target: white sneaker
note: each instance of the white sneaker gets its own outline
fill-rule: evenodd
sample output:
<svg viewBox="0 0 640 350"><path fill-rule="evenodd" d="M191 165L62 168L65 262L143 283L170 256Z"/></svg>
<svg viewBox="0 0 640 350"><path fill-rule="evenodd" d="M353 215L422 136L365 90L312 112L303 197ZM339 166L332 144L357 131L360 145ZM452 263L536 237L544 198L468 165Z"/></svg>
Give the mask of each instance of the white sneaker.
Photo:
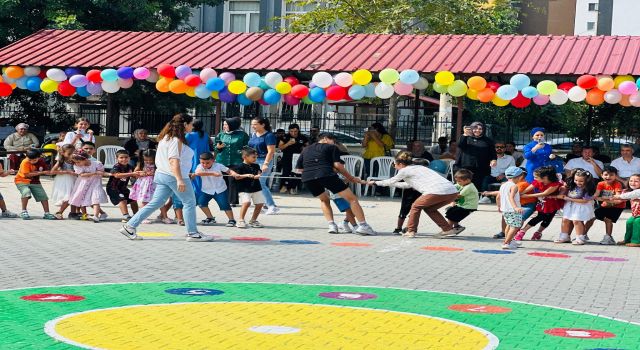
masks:
<svg viewBox="0 0 640 350"><path fill-rule="evenodd" d="M361 223L356 230L356 233L360 235L377 235L376 231L373 230L372 227L365 223Z"/></svg>
<svg viewBox="0 0 640 350"><path fill-rule="evenodd" d="M338 226L334 223L329 223L328 226L328 230L327 232L331 234L335 234L339 233Z"/></svg>
<svg viewBox="0 0 640 350"><path fill-rule="evenodd" d="M584 238L584 235L579 235L581 236L577 236L571 243L574 245L582 245L586 244L586 242Z"/></svg>
<svg viewBox="0 0 640 350"><path fill-rule="evenodd" d="M196 233L189 233L187 236L186 241L191 242L207 242L212 241L214 240L212 236L206 236L199 232L194 232Z"/></svg>
<svg viewBox="0 0 640 350"><path fill-rule="evenodd" d="M511 242L507 244L503 244L501 248L507 250L515 250L519 247L516 241L514 240L511 241Z"/></svg>
<svg viewBox="0 0 640 350"><path fill-rule="evenodd" d="M268 215L275 215L281 210L278 207L274 206L273 207L269 207L265 214Z"/></svg>
<svg viewBox="0 0 640 350"><path fill-rule="evenodd" d="M601 241L600 240L599 244L604 245L616 245L616 243L612 236L608 235L605 234L605 235Z"/></svg>
<svg viewBox="0 0 640 350"><path fill-rule="evenodd" d="M6 210L0 214L2 218L17 218L18 216L19 215L8 210Z"/></svg>
<svg viewBox="0 0 640 350"><path fill-rule="evenodd" d="M480 204L490 204L492 203L490 198L485 196L484 196L480 198L478 202Z"/></svg>
<svg viewBox="0 0 640 350"><path fill-rule="evenodd" d="M100 213L99 216L98 216L101 221L103 221L107 219L108 218L108 214L106 213Z"/></svg>
<svg viewBox="0 0 640 350"><path fill-rule="evenodd" d="M571 241L570 236L566 233L560 233L557 239L554 240L554 243L570 243Z"/></svg>
<svg viewBox="0 0 640 350"><path fill-rule="evenodd" d="M132 227L127 225L123 225L123 227L118 231L122 234L131 240L142 240L142 237L136 235L136 229Z"/></svg>
<svg viewBox="0 0 640 350"><path fill-rule="evenodd" d="M247 227L247 225L245 221L243 220L241 220L236 223L236 227L242 229L246 229Z"/></svg>
<svg viewBox="0 0 640 350"><path fill-rule="evenodd" d="M346 233L353 233L353 229L350 226L348 222L343 221L340 225L339 228Z"/></svg>

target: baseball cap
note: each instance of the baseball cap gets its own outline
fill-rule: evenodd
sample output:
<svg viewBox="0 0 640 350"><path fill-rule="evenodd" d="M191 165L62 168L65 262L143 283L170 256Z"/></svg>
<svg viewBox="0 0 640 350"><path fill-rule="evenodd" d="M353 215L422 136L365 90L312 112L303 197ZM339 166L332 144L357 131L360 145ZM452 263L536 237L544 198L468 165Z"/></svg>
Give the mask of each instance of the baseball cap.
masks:
<svg viewBox="0 0 640 350"><path fill-rule="evenodd" d="M518 167L513 166L509 166L505 171L505 176L508 178L513 178L521 175L524 173L522 169Z"/></svg>

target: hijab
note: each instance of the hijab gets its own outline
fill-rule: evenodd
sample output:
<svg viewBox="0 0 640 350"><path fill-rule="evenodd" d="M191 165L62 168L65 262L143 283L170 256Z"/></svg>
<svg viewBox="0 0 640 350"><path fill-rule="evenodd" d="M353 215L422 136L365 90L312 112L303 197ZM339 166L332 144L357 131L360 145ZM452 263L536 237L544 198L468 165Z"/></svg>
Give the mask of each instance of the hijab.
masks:
<svg viewBox="0 0 640 350"><path fill-rule="evenodd" d="M477 138L481 138L485 136L486 132L486 128L484 123L477 121L472 123L471 122L470 126L472 130L477 127L482 127L482 134L479 136L475 136L475 134L472 134L472 137Z"/></svg>
<svg viewBox="0 0 640 350"><path fill-rule="evenodd" d="M225 119L226 124L227 123L229 130L227 133L230 134L234 132L240 128L241 123L241 119L238 117L232 117L234 118L229 118Z"/></svg>

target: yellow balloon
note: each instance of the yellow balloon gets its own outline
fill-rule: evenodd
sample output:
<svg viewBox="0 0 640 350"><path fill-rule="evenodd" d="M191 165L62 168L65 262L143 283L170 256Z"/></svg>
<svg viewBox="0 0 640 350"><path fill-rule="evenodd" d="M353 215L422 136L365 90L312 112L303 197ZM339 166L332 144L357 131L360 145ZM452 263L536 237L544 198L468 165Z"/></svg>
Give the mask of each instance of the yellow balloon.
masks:
<svg viewBox="0 0 640 350"><path fill-rule="evenodd" d="M212 91L211 96L215 99L219 99L219 92L217 91Z"/></svg>
<svg viewBox="0 0 640 350"><path fill-rule="evenodd" d="M455 79L455 77L452 72L448 71L440 71L442 72L438 72L435 76L435 81L439 84L443 86L447 86L453 83Z"/></svg>
<svg viewBox="0 0 640 350"><path fill-rule="evenodd" d="M358 85L366 85L370 83L373 77L371 72L365 69L360 69L356 71L355 71L352 75L353 82Z"/></svg>
<svg viewBox="0 0 640 350"><path fill-rule="evenodd" d="M506 106L511 102L508 100L504 100L500 98L496 95L492 100L492 103L497 106L502 107Z"/></svg>
<svg viewBox="0 0 640 350"><path fill-rule="evenodd" d="M196 97L195 91L195 87L191 86L188 86L185 92L186 95L190 97Z"/></svg>
<svg viewBox="0 0 640 350"><path fill-rule="evenodd" d="M241 94L245 92L247 88L247 86L243 81L237 80L233 80L235 81L230 82L228 86L228 91L232 93L237 95Z"/></svg>
<svg viewBox="0 0 640 350"><path fill-rule="evenodd" d="M275 88L275 90L279 93L283 95L290 93L292 87L291 86L288 82L283 82L285 81L278 83Z"/></svg>
<svg viewBox="0 0 640 350"><path fill-rule="evenodd" d="M478 96L478 91L473 89L468 89L466 94L469 99L474 100L478 100L477 94Z"/></svg>
<svg viewBox="0 0 640 350"><path fill-rule="evenodd" d="M46 78L41 82L40 87L40 89L46 93L52 93L56 91L58 86L58 82L55 81L48 78Z"/></svg>
<svg viewBox="0 0 640 350"><path fill-rule="evenodd" d="M622 75L620 76L616 76L614 79L614 88L618 88L621 83L625 81L635 81L635 80L632 76L628 75Z"/></svg>

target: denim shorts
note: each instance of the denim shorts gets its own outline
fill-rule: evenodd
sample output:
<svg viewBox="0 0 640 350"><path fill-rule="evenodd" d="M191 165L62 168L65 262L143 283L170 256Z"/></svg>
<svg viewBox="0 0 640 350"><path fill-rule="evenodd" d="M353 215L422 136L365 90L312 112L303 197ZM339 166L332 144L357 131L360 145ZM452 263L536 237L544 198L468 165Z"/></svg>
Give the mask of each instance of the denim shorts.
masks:
<svg viewBox="0 0 640 350"><path fill-rule="evenodd" d="M217 204L221 211L225 211L232 210L228 200L228 191L226 190L222 192L212 195L207 193L201 192L197 199L197 205L200 207L208 207L209 202L213 199Z"/></svg>

